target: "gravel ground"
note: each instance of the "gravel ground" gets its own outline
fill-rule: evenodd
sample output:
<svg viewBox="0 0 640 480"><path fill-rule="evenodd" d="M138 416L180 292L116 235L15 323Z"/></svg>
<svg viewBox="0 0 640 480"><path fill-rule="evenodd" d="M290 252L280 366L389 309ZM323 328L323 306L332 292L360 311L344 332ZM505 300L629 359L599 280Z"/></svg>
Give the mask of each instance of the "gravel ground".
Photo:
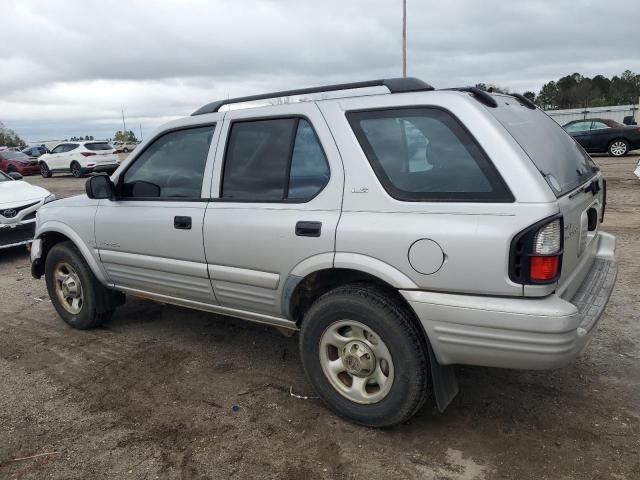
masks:
<svg viewBox="0 0 640 480"><path fill-rule="evenodd" d="M460 394L443 415L428 404L410 423L385 432L362 428L336 418L317 399L298 399L289 394L314 395L301 372L296 339L280 336L275 330L241 321L131 298L104 328L87 332L71 330L57 317L47 297L44 281L30 278L27 252L22 248L0 251L0 479L100 479L104 478L161 479L272 478L380 479L395 478L454 480L522 479L640 479L640 296L640 181L631 174L639 157L595 158L608 177L609 203L604 228L618 236L619 279L614 294L586 355L560 371L528 372L478 368L459 368ZM51 180L33 176L27 181L44 186L61 197L84 191L84 180L55 175ZM44 453L51 454L23 460L16 459Z"/></svg>

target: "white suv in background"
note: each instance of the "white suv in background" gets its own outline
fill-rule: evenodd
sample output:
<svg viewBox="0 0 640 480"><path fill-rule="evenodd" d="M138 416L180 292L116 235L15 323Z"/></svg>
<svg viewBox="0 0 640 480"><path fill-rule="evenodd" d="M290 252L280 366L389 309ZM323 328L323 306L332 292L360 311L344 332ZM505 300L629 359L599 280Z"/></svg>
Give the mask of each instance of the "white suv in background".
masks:
<svg viewBox="0 0 640 480"><path fill-rule="evenodd" d="M84 142L78 142L60 143L47 154L42 155L39 159L41 175L46 178L51 177L53 173L72 173L74 177L80 177L84 174L98 172L105 172L109 174L113 173L119 166L119 157L114 153L114 149L107 141L88 141Z"/></svg>

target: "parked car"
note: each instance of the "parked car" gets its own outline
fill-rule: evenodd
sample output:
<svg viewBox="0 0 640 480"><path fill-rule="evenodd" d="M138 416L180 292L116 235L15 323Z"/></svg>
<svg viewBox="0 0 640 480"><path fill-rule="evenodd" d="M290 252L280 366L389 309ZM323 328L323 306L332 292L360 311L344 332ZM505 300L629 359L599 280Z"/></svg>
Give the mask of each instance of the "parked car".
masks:
<svg viewBox="0 0 640 480"><path fill-rule="evenodd" d="M117 148L120 150L125 153L132 151L137 147L138 143L134 142L124 142Z"/></svg>
<svg viewBox="0 0 640 480"><path fill-rule="evenodd" d="M442 411L458 392L453 364L544 370L564 366L587 348L616 279L615 238L600 229L606 200L603 175L587 154L554 121L523 96L492 94L473 88L438 91L416 78L367 82L249 97L253 100L386 85L388 94L334 98L219 112L220 106L247 101L248 97L218 101L202 107L190 117L165 124L126 159L112 177L95 175L86 182L87 195L60 200L41 209L32 254L32 273L37 279L44 275L51 300L60 317L73 328L93 328L108 320L128 294L300 331L300 354L305 373L321 398L339 414L363 425L387 427L408 420L431 394Z"/></svg>
<svg viewBox="0 0 640 480"><path fill-rule="evenodd" d="M609 153L610 156L619 157L626 155L630 150L640 149L640 127L636 126L627 126L609 119L597 119L578 120L567 123L563 127L588 153Z"/></svg>
<svg viewBox="0 0 640 480"><path fill-rule="evenodd" d="M37 158L46 153L49 153L49 151L46 147L34 145L35 146L30 146L23 149L22 152L23 153L31 157Z"/></svg>
<svg viewBox="0 0 640 480"><path fill-rule="evenodd" d="M55 196L45 189L28 183L21 180L22 176L17 171L10 174L0 173L0 249L32 243L34 235L36 211L44 204L55 200Z"/></svg>
<svg viewBox="0 0 640 480"><path fill-rule="evenodd" d="M21 152L17 152L12 150L0 151L0 171L7 173L13 172L17 172L23 175L30 175L39 173L40 169L36 158L27 155Z"/></svg>
<svg viewBox="0 0 640 480"><path fill-rule="evenodd" d="M50 177L55 173L72 173L74 177L80 177L85 174L101 172L112 173L116 170L119 165L119 158L114 153L114 149L109 143L102 141L85 141L83 142L74 142L60 143L50 151L52 152L42 155L39 159L39 166L41 175L46 178Z"/></svg>

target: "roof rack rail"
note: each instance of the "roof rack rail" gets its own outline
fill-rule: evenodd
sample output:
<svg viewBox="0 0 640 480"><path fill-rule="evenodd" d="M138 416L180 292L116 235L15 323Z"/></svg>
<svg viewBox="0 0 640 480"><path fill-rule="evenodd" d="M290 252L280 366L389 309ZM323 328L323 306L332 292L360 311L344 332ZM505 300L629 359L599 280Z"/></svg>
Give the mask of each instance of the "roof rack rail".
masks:
<svg viewBox="0 0 640 480"><path fill-rule="evenodd" d="M443 90L449 90L465 92L471 93L477 100L489 107L497 109L498 105L494 98L486 91L476 87L455 87L453 88L448 88Z"/></svg>
<svg viewBox="0 0 640 480"><path fill-rule="evenodd" d="M533 102L529 99L523 95L518 93L511 93L510 96L514 97L520 101L524 106L530 109L534 109L534 111L537 107L534 102Z"/></svg>
<svg viewBox="0 0 640 480"><path fill-rule="evenodd" d="M417 78L411 77L405 78L393 78L331 85L268 93L216 101L208 104L195 111L191 116L217 112L224 105L291 96L337 91L378 86L384 86L388 88L390 93L397 93L423 91L430 91L435 89L432 86Z"/></svg>

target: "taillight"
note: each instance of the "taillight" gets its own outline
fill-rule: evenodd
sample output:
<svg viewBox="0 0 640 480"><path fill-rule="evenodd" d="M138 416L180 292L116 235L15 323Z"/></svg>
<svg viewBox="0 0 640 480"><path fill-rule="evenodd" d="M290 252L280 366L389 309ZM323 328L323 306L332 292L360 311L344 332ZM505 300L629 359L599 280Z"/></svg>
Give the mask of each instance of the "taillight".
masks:
<svg viewBox="0 0 640 480"><path fill-rule="evenodd" d="M81 155L85 156L83 157L88 157L96 155L96 153L94 152L81 152Z"/></svg>
<svg viewBox="0 0 640 480"><path fill-rule="evenodd" d="M537 223L517 235L512 242L510 256L509 277L515 282L525 284L546 284L555 282L560 275L561 269L563 246L563 226L562 217L556 216Z"/></svg>

